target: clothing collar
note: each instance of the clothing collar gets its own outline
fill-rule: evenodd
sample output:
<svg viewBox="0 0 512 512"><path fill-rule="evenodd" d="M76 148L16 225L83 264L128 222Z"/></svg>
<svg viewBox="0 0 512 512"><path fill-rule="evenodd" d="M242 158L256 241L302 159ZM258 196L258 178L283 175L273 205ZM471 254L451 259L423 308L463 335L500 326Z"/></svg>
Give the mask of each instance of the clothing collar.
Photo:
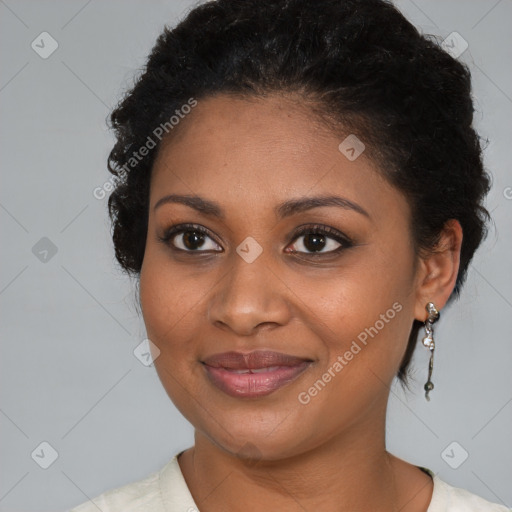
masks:
<svg viewBox="0 0 512 512"><path fill-rule="evenodd" d="M159 472L159 483L161 496L166 510L178 510L186 512L198 512L199 508L194 501L186 482L178 462L178 457L187 450L182 450L173 457ZM444 497L446 493L446 484L430 469L418 466L419 469L430 475L433 480L433 494L427 512L435 512L444 510Z"/></svg>

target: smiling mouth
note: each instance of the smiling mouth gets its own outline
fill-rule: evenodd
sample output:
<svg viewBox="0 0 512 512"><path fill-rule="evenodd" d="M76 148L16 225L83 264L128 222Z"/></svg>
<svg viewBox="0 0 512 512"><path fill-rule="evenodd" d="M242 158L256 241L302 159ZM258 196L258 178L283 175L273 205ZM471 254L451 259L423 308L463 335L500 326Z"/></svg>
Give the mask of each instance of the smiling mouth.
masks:
<svg viewBox="0 0 512 512"><path fill-rule="evenodd" d="M255 351L247 354L235 352L230 352L219 354L206 358L202 363L209 381L219 389L230 396L240 398L246 398L266 396L276 391L297 378L312 364L312 360L275 352L265 351Z"/></svg>
<svg viewBox="0 0 512 512"><path fill-rule="evenodd" d="M247 369L239 369L223 368L226 370L236 374L259 373L271 372L279 369L283 367L277 366L272 366L270 367L257 368Z"/></svg>

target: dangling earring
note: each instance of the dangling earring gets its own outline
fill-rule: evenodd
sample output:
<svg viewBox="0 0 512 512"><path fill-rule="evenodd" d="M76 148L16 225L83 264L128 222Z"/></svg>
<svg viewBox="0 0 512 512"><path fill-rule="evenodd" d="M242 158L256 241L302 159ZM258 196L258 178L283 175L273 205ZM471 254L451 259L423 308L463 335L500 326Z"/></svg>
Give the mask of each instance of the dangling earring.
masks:
<svg viewBox="0 0 512 512"><path fill-rule="evenodd" d="M433 366L435 345L433 335L433 323L437 321L440 317L440 313L432 302L427 302L426 308L428 315L424 325L425 333L426 334L422 341L425 347L427 347L430 351L430 357L428 375L428 380L424 386L425 394L425 398L430 402L429 392L433 390L434 385L431 381Z"/></svg>

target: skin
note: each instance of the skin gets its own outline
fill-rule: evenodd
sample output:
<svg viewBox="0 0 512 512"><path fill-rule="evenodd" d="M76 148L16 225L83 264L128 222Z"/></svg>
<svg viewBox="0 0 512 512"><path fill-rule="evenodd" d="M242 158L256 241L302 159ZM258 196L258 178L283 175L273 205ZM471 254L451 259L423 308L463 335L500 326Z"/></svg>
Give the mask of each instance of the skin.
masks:
<svg viewBox="0 0 512 512"><path fill-rule="evenodd" d="M161 146L154 165L151 180L148 233L140 281L140 300L148 336L160 351L154 365L171 400L195 428L195 445L178 458L185 480L201 512L246 510L365 510L426 512L433 490L431 478L416 467L388 453L385 446L385 415L391 384L402 360L413 320L426 320L425 304L431 300L441 311L456 283L462 234L458 221L448 222L436 253L420 257L414 250L410 228L411 211L404 195L388 183L365 153L351 162L337 148L346 136L321 124L303 102L294 97L274 94L262 99L244 99L219 95L202 100ZM279 351L315 361L298 379L267 396L248 399L230 397L208 382L200 360L212 354L233 350L248 351L258 349ZM378 320L397 302L403 307L307 405L299 402L298 394L308 390L348 349L359 334ZM338 206L321 206L280 219L273 210L280 204L291 199L333 195L343 197L362 207L369 216ZM328 235L320 258L304 245L305 236L294 237L297 227L305 224L330 226L355 242L338 253L326 253L341 245ZM208 228L216 238L206 236L202 253L185 254L171 248L183 246L183 233L166 244L158 240L170 226L191 222ZM218 203L225 216L220 220L181 203L166 203L155 210L156 202L168 194L194 195ZM249 236L256 240L263 251L251 264L241 258L235 249Z"/></svg>

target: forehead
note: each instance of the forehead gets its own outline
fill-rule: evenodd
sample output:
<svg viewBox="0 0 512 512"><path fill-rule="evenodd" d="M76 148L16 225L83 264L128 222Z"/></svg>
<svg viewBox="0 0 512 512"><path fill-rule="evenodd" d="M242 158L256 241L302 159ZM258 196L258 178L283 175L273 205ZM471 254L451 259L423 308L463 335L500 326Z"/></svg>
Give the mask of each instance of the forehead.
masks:
<svg viewBox="0 0 512 512"><path fill-rule="evenodd" d="M164 139L153 168L151 188L151 208L162 195L171 193L194 194L212 198L229 206L243 204L247 207L252 204L260 208L295 197L314 195L339 194L359 202L365 208L377 210L393 206L407 208L404 196L384 179L377 166L363 153L352 161L338 147L351 134L336 131L325 124L305 105L292 98L274 95L266 98L243 99L220 95L200 101L190 114L183 119L171 137Z"/></svg>

